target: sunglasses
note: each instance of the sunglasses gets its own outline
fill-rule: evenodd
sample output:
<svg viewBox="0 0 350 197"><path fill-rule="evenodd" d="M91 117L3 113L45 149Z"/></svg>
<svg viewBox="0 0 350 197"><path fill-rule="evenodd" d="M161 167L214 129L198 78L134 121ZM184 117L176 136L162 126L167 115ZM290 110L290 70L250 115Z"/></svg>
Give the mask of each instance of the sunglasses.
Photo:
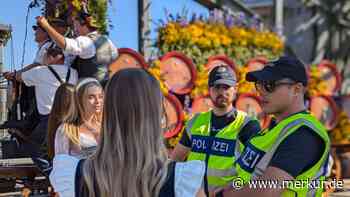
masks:
<svg viewBox="0 0 350 197"><path fill-rule="evenodd" d="M277 87L281 86L282 85L293 85L297 83L295 82L285 82L269 81L260 81L255 83L255 87L258 92L266 92L271 93L275 91Z"/></svg>

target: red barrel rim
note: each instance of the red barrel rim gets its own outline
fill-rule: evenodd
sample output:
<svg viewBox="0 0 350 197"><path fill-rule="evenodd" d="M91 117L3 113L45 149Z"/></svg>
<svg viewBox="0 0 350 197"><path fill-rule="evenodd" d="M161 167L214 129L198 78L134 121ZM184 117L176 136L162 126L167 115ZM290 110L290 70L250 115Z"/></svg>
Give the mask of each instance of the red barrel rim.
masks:
<svg viewBox="0 0 350 197"><path fill-rule="evenodd" d="M336 64L335 64L328 60L322 60L318 65L318 67L326 67L330 69L333 73L335 77L336 81L336 85L332 91L332 93L334 93L340 90L341 86L341 80L342 80L340 75L337 69Z"/></svg>
<svg viewBox="0 0 350 197"><path fill-rule="evenodd" d="M252 64L258 63L264 65L268 63L268 59L262 56L258 56L258 57L253 58L248 61L247 63L248 71L250 66L251 68Z"/></svg>
<svg viewBox="0 0 350 197"><path fill-rule="evenodd" d="M332 123L328 125L326 124L323 125L327 128L326 129L330 130L334 128L337 124L337 123L339 116L339 109L337 105L334 100L333 100L331 96L323 95L316 95L318 96L314 96L310 97L310 104L309 108L312 113L312 108L313 103L312 101L317 98L321 98L326 99L334 113L333 112L334 116L330 122Z"/></svg>
<svg viewBox="0 0 350 197"><path fill-rule="evenodd" d="M128 48L119 48L118 51L119 54L128 54L135 58L145 70L146 69L150 66L146 63L146 62L144 58L141 54L137 52L132 49Z"/></svg>
<svg viewBox="0 0 350 197"><path fill-rule="evenodd" d="M178 118L178 120L174 129L167 131L164 133L164 137L166 138L170 138L176 136L181 130L183 126L184 116L182 108L183 109L181 102L177 99L177 97L176 96L170 93L166 95L165 94L166 99L175 106L175 108Z"/></svg>
<svg viewBox="0 0 350 197"><path fill-rule="evenodd" d="M232 70L236 73L236 76L239 72L238 69L234 61L227 56L225 55L216 55L209 57L206 66L205 64L205 68L207 68L208 69L211 62L218 60L224 62L229 66L230 66Z"/></svg>
<svg viewBox="0 0 350 197"><path fill-rule="evenodd" d="M182 53L177 51L172 51L167 53L159 59L161 60L159 61L163 62L170 58L178 58L184 62L188 66L191 73L191 79L190 81L185 88L176 91L172 91L178 94L186 94L190 92L194 87L195 81L197 76L196 71L196 69L192 61L192 60ZM170 89L172 88L167 87Z"/></svg>
<svg viewBox="0 0 350 197"><path fill-rule="evenodd" d="M133 63L132 66L131 66L124 63L120 64L120 61L122 61L120 58L124 55L132 56L130 57L134 60L132 61L138 62L136 63L140 65L136 65L136 67L141 68L147 69L149 67L142 55L135 51L129 48L119 48L118 51L119 55L117 59L113 62L110 64L108 69L109 71L109 75L111 76L115 73L122 69L128 68L131 67L135 67Z"/></svg>
<svg viewBox="0 0 350 197"><path fill-rule="evenodd" d="M261 105L262 101L260 97L255 94L249 93L243 93L245 94L240 94L236 100L236 101L235 105L238 110L237 104L238 105L239 100L242 100L244 98L252 98L257 101L257 102L261 108L261 110L263 110ZM269 126L271 119L271 117L267 115L263 115L263 119L258 119L261 121L260 124L262 128L267 128Z"/></svg>

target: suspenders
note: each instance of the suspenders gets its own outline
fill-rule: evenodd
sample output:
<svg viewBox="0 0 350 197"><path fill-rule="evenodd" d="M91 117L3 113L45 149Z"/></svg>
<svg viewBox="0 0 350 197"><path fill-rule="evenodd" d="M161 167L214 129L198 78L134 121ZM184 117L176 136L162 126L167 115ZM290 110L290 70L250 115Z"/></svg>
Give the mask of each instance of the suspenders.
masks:
<svg viewBox="0 0 350 197"><path fill-rule="evenodd" d="M71 71L69 67L68 69L65 81L62 80L54 69L49 65L47 66L48 68L55 77L61 84L69 81L70 75L70 71Z"/></svg>

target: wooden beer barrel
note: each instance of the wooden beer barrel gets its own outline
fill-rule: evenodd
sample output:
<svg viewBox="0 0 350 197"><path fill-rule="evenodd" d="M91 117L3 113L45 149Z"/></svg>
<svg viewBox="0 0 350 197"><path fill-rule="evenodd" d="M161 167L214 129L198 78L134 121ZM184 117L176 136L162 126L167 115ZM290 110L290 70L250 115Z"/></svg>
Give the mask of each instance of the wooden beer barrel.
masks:
<svg viewBox="0 0 350 197"><path fill-rule="evenodd" d="M168 89L173 92L180 95L189 93L194 87L194 83L196 79L196 69L192 62L192 60L183 54L179 52L174 51L165 54L161 59L160 70L160 75Z"/></svg>
<svg viewBox="0 0 350 197"><path fill-rule="evenodd" d="M193 115L197 113L204 112L211 110L213 106L213 104L208 94L204 96L200 96L195 98L192 103L191 111L191 115Z"/></svg>
<svg viewBox="0 0 350 197"><path fill-rule="evenodd" d="M261 121L260 122L261 127L264 128L268 127L269 123L270 123L271 119L269 116L264 113L261 104L261 99L256 95L248 93L244 94L242 94L237 98L236 103L235 105L237 109L245 112L249 115L256 118Z"/></svg>
<svg viewBox="0 0 350 197"><path fill-rule="evenodd" d="M217 66L221 65L225 65L231 67L232 69L236 74L237 76L238 71L236 66L234 62L228 57L224 55L216 55L208 58L208 61L206 65L205 66L208 71L209 71L216 67Z"/></svg>
<svg viewBox="0 0 350 197"><path fill-rule="evenodd" d="M177 135L181 130L183 125L184 116L183 112L183 108L180 101L177 98L177 97L170 93L165 96L164 103L163 103L165 111L165 115L162 120L162 127L165 131L164 136L166 138L170 138Z"/></svg>
<svg viewBox="0 0 350 197"><path fill-rule="evenodd" d="M268 61L266 58L262 57L257 57L255 58L254 58L248 61L247 65L248 69L248 73L249 72L255 71L263 69L265 65Z"/></svg>
<svg viewBox="0 0 350 197"><path fill-rule="evenodd" d="M322 96L317 96L311 97L310 102L310 110L312 114L316 116L324 125L326 129L330 130L334 128L336 125L338 120L338 116L339 110L334 100L330 96L320 95Z"/></svg>
<svg viewBox="0 0 350 197"><path fill-rule="evenodd" d="M144 59L144 58L142 55L135 51L129 48L122 48L118 49L118 51L119 54L118 57L114 62L109 65L109 75L110 77L115 73L120 70L126 68L148 68L148 65Z"/></svg>
<svg viewBox="0 0 350 197"><path fill-rule="evenodd" d="M324 93L322 94L328 95L332 95L341 88L341 77L338 71L337 70L336 65L327 60L323 60L318 66L318 68L321 72L321 77L325 82L326 80L327 87Z"/></svg>

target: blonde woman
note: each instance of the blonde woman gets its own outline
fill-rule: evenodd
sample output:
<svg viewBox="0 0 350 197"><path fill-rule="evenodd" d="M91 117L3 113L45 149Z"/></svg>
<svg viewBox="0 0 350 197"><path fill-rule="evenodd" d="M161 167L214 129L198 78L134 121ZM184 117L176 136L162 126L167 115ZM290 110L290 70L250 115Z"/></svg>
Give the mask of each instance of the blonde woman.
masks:
<svg viewBox="0 0 350 197"><path fill-rule="evenodd" d="M64 118L64 122L58 127L55 139L55 154L68 154L76 156L85 157L93 152L98 143L100 130L103 105L103 90L99 82L93 78L84 78L78 82L75 88L75 103L70 109L67 116Z"/></svg>
<svg viewBox="0 0 350 197"><path fill-rule="evenodd" d="M202 186L205 169L205 164L200 161L193 161L185 163L170 162L167 158L161 127L162 111L162 96L158 81L144 70L135 68L129 68L117 72L107 84L103 114L101 141L95 153L84 161L67 155L57 155L54 159L53 170L49 178L52 184L61 197L75 196L80 197L177 197L205 196Z"/></svg>

